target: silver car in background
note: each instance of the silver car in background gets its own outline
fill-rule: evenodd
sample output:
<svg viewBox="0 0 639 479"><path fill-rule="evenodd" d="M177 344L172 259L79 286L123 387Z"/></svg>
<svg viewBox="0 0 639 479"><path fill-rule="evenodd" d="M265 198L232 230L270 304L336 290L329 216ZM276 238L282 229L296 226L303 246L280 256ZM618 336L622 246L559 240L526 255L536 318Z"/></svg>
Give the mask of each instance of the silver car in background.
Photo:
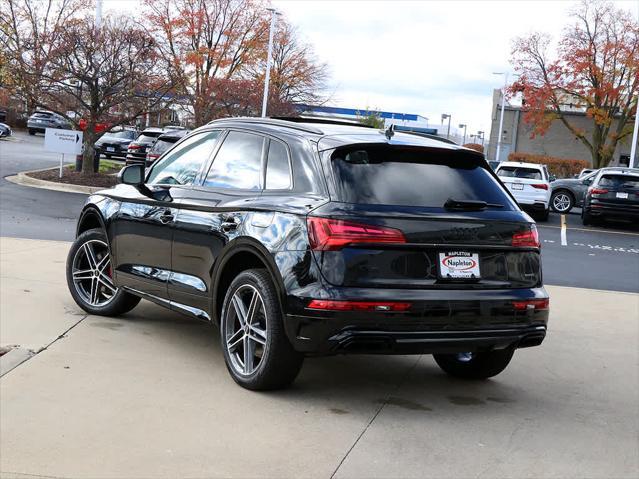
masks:
<svg viewBox="0 0 639 479"><path fill-rule="evenodd" d="M564 214L570 212L573 207L581 207L586 193L598 171L599 170L591 170L590 172L577 178L557 179L551 183L552 192L551 194L550 205L553 211Z"/></svg>

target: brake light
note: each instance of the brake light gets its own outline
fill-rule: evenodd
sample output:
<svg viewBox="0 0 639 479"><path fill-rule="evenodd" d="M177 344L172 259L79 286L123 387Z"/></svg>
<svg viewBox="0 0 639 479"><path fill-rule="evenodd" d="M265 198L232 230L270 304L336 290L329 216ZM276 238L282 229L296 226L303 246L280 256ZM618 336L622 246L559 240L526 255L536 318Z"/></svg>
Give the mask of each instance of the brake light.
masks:
<svg viewBox="0 0 639 479"><path fill-rule="evenodd" d="M530 310L549 310L549 298L544 299L539 299L519 301L513 301L512 304L514 309L519 311Z"/></svg>
<svg viewBox="0 0 639 479"><path fill-rule="evenodd" d="M529 230L514 233L512 238L511 245L515 247L535 247L539 248L540 244L538 232L536 226L531 224Z"/></svg>
<svg viewBox="0 0 639 479"><path fill-rule="evenodd" d="M411 303L405 302L384 302L362 301L344 301L322 300L315 299L310 301L307 307L310 309L332 311L371 311L386 312L384 311L399 312L410 310Z"/></svg>
<svg viewBox="0 0 639 479"><path fill-rule="evenodd" d="M548 185L546 184L533 184L529 185L536 189L548 190Z"/></svg>
<svg viewBox="0 0 639 479"><path fill-rule="evenodd" d="M397 229L368 224L357 223L334 219L315 217L308 217L307 222L309 241L312 249L319 251L330 251L339 250L351 244L366 243L405 243L406 241L402 232Z"/></svg>
<svg viewBox="0 0 639 479"><path fill-rule="evenodd" d="M148 154L147 156L147 160L150 161L156 160L159 156L159 155L152 154Z"/></svg>
<svg viewBox="0 0 639 479"><path fill-rule="evenodd" d="M141 145L134 144L130 144L128 147L129 150L133 150L141 148Z"/></svg>
<svg viewBox="0 0 639 479"><path fill-rule="evenodd" d="M590 188L589 191L592 195L605 194L609 192L607 189L595 188Z"/></svg>

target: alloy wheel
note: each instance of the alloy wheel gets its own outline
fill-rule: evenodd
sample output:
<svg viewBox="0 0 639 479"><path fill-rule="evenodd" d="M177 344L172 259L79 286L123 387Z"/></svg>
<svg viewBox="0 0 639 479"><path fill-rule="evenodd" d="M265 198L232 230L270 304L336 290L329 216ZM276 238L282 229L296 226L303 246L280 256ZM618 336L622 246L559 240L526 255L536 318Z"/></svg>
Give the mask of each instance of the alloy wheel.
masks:
<svg viewBox="0 0 639 479"><path fill-rule="evenodd" d="M553 197L553 207L556 211L560 212L564 212L570 209L572 201L568 194L564 193L559 193Z"/></svg>
<svg viewBox="0 0 639 479"><path fill-rule="evenodd" d="M108 246L104 241L93 239L82 244L75 253L72 264L72 273L73 283L77 292L85 303L94 307L101 307L110 303L114 298L118 290L113 283L110 256Z"/></svg>
<svg viewBox="0 0 639 479"><path fill-rule="evenodd" d="M235 291L227 308L224 324L225 344L232 367L239 375L248 376L254 373L259 367L262 359L265 355L267 335L267 317L263 299L259 291L251 285L245 283Z"/></svg>

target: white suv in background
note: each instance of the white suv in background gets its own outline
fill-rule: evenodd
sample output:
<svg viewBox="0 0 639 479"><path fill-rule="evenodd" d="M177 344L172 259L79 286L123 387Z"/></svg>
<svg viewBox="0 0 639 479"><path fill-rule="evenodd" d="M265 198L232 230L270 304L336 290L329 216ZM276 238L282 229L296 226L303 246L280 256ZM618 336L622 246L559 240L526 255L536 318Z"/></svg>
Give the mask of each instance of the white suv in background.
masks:
<svg viewBox="0 0 639 479"><path fill-rule="evenodd" d="M501 162L495 169L496 173L514 196L522 208L530 210L537 220L545 221L548 220L551 191L549 180L549 174L546 165L518 162Z"/></svg>

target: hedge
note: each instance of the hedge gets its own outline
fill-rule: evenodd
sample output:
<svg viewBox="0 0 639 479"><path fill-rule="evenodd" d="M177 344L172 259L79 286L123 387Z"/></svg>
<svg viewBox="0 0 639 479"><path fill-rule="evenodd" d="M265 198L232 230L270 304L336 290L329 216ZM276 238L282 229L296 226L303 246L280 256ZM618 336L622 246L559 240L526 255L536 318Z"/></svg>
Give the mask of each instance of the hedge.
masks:
<svg viewBox="0 0 639 479"><path fill-rule="evenodd" d="M466 148L472 149L481 153L484 153L484 146L480 144L476 143L467 143L463 145L462 146Z"/></svg>
<svg viewBox="0 0 639 479"><path fill-rule="evenodd" d="M508 161L515 161L547 165L549 172L559 178L567 178L572 177L580 172L582 169L590 167L590 163L586 160L566 159L549 156L518 152L509 153Z"/></svg>

